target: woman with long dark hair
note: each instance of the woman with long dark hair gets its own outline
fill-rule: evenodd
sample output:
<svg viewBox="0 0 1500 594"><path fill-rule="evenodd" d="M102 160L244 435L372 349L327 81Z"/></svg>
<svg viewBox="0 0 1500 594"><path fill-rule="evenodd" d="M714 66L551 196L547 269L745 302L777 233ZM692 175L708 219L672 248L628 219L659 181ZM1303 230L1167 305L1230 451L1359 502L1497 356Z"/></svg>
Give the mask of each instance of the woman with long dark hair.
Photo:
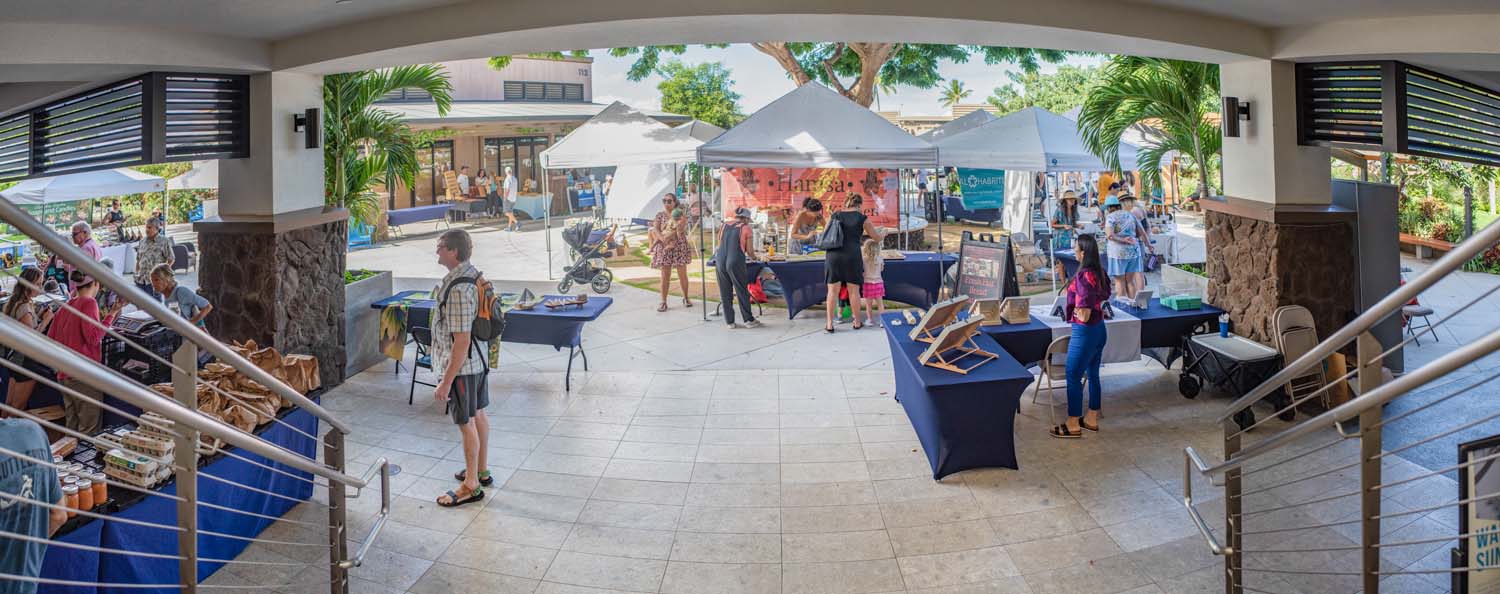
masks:
<svg viewBox="0 0 1500 594"><path fill-rule="evenodd" d="M1065 287L1066 294L1065 317L1071 325L1071 337L1066 359L1067 421L1050 429L1050 435L1060 438L1080 438L1083 430L1098 431L1098 416L1101 405L1102 391L1100 380L1100 368L1107 335L1103 309L1111 296L1110 287L1101 262L1096 238L1090 234L1080 234L1075 240L1074 249L1080 263L1078 270ZM1088 383L1089 397L1087 413L1083 406L1083 381L1086 376Z"/></svg>
<svg viewBox="0 0 1500 594"><path fill-rule="evenodd" d="M22 270L19 280L3 307L3 314L22 323L28 327L45 333L53 317L53 308L42 307L39 314L32 301L40 292L44 277L40 268L28 267ZM34 376L10 370L10 379L5 398L7 406L25 411L36 383ZM37 375L51 379L54 373L50 368L26 357L21 352L5 349L7 360Z"/></svg>

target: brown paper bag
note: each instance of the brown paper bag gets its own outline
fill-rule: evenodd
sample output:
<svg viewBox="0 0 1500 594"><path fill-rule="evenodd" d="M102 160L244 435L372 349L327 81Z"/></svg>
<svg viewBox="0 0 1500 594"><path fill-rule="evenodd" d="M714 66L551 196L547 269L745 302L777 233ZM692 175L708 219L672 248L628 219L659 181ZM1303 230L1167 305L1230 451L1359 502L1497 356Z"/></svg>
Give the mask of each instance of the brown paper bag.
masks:
<svg viewBox="0 0 1500 594"><path fill-rule="evenodd" d="M1340 405L1352 399L1350 388L1347 380L1338 380L1347 373L1345 354L1335 352L1328 357L1325 362L1325 382L1331 385L1326 395L1329 408Z"/></svg>

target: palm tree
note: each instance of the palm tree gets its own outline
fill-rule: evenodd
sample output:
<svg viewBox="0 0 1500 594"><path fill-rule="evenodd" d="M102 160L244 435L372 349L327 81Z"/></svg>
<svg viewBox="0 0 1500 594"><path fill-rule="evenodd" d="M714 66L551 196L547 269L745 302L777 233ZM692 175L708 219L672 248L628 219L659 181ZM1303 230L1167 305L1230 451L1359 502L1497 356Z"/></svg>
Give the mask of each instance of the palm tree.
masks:
<svg viewBox="0 0 1500 594"><path fill-rule="evenodd" d="M451 85L443 68L437 65L418 65L379 70L325 75L323 89L323 132L325 152L325 205L349 209L352 219L370 224L379 211L378 198L370 188L398 180L411 187L417 170L416 142L410 128L395 114L375 107L374 103L389 93L403 89L422 90L431 96L440 115L446 114L451 104Z"/></svg>
<svg viewBox="0 0 1500 594"><path fill-rule="evenodd" d="M945 106L951 108L960 103L972 94L972 90L965 88L964 83L956 79L949 79L949 85L942 92L941 103Z"/></svg>
<svg viewBox="0 0 1500 594"><path fill-rule="evenodd" d="M1147 126L1155 129L1150 146L1140 147L1138 166L1144 186L1149 190L1161 186L1160 174L1163 159L1173 151L1186 155L1198 171L1199 197L1209 196L1212 159L1222 148L1222 138L1217 126L1207 117L1215 110L1219 95L1219 69L1217 65L1175 60L1125 56L1115 56L1107 65L1101 78L1083 104L1078 120L1080 133L1088 149L1116 170L1120 169L1118 150L1121 134L1133 126Z"/></svg>

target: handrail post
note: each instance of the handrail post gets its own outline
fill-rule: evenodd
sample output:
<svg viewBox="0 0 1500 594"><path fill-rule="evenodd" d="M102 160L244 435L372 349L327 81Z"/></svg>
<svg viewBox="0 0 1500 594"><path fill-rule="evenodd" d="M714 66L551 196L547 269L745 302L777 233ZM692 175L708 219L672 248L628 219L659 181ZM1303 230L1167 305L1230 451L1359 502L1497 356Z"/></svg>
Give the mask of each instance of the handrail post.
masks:
<svg viewBox="0 0 1500 594"><path fill-rule="evenodd" d="M346 523L347 519L347 501L345 485L339 481L328 481L328 511L329 515L328 532L329 542L330 594L348 594L348 572L343 563L348 557L348 549ZM336 430L329 430L324 437L324 462L342 473L346 464L344 435Z"/></svg>
<svg viewBox="0 0 1500 594"><path fill-rule="evenodd" d="M1364 594L1379 594L1379 586L1381 519L1381 492L1378 488L1381 482L1382 460L1382 431L1380 423L1383 406L1371 406L1360 412L1360 489L1362 572ZM1368 332L1363 332L1357 340L1356 355L1359 367L1357 379L1360 396L1367 394L1376 389L1382 381L1381 344Z"/></svg>
<svg viewBox="0 0 1500 594"><path fill-rule="evenodd" d="M1225 472L1225 482L1226 538L1230 551L1225 557L1225 594L1242 594L1242 537L1240 528L1242 519L1242 485L1241 470L1237 467ZM1231 422L1223 423L1225 437L1224 444L1224 459L1229 460L1239 451L1241 435L1236 425Z"/></svg>
<svg viewBox="0 0 1500 594"><path fill-rule="evenodd" d="M197 592L199 578L197 570L198 552L197 548L198 520L197 512L198 496L197 481L199 432L183 424L175 425L174 449L174 461L181 468L176 473L176 494L180 499L176 506L177 523L183 530L178 532L179 570L179 583L184 594L193 594ZM179 370L172 370L172 383L175 400L194 411L198 410L196 387L197 351L196 345L185 339L172 356L173 363Z"/></svg>

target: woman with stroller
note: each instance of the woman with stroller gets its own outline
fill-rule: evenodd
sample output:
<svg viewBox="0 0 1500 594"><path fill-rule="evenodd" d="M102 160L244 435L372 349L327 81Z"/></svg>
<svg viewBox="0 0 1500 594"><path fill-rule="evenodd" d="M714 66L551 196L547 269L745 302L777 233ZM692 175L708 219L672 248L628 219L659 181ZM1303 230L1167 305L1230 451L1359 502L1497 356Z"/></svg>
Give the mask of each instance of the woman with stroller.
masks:
<svg viewBox="0 0 1500 594"><path fill-rule="evenodd" d="M664 312L669 308L667 303L672 270L676 270L683 296L682 301L684 307L692 307L694 303L690 300L687 273L687 266L692 258L692 250L687 237L688 217L680 206L675 193L666 193L662 199L663 209L655 217L649 232L651 261L649 266L660 271L660 302L657 312Z"/></svg>

